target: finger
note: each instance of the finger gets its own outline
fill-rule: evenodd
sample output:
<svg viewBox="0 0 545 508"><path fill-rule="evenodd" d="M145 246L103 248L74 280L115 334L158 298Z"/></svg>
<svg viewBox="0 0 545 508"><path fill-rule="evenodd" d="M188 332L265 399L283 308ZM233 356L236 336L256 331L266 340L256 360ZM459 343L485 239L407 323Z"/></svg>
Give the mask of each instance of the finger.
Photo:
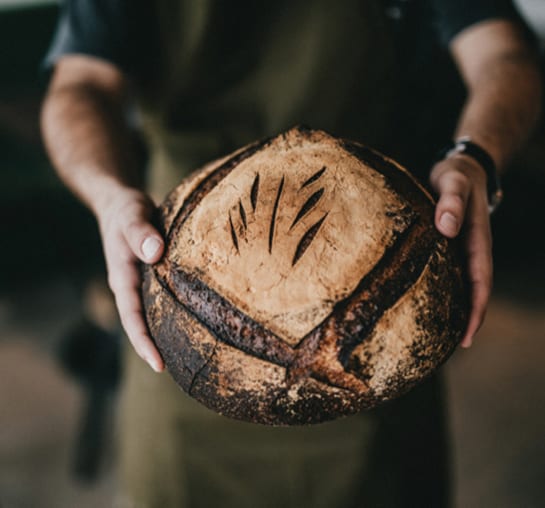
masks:
<svg viewBox="0 0 545 508"><path fill-rule="evenodd" d="M449 238L452 238L458 235L464 221L471 186L469 180L463 173L456 171L445 171L435 180L436 189L439 193L439 199L436 206L435 217L435 224L439 232Z"/></svg>
<svg viewBox="0 0 545 508"><path fill-rule="evenodd" d="M133 198L122 210L122 216L120 217L121 231L124 238L133 253L137 258L146 263L154 263L158 261L162 255L164 247L164 243L162 237L149 221L154 207L153 203L145 196L139 195L137 199Z"/></svg>
<svg viewBox="0 0 545 508"><path fill-rule="evenodd" d="M480 328L484 320L488 301L490 293L485 283L477 283L472 286L472 309L466 332L460 344L462 348L467 348L471 347L475 335Z"/></svg>
<svg viewBox="0 0 545 508"><path fill-rule="evenodd" d="M110 267L109 285L113 291L121 322L126 333L131 343L139 356L145 361L157 372L164 370L164 363L149 334L148 329L143 316L143 310L139 292L139 273L136 265L122 263Z"/></svg>
<svg viewBox="0 0 545 508"><path fill-rule="evenodd" d="M162 238L158 231L144 218L137 217L128 222L123 229L123 235L135 256L145 263L157 263L163 254L164 247L164 243Z"/></svg>
<svg viewBox="0 0 545 508"><path fill-rule="evenodd" d="M120 315L121 322L128 336L131 343L141 358L148 363L153 370L161 373L164 369L164 364L162 359L149 335L146 324L143 318L143 311L141 307L137 302L139 295L133 288L126 288L116 294L116 301Z"/></svg>
<svg viewBox="0 0 545 508"><path fill-rule="evenodd" d="M473 341L474 336L480 327L484 319L489 298L491 293L493 273L491 247L492 242L487 210L481 210L475 219L468 224L467 240L468 262L468 273L471 286L471 297L472 307L467 329L461 344L462 347L470 347Z"/></svg>

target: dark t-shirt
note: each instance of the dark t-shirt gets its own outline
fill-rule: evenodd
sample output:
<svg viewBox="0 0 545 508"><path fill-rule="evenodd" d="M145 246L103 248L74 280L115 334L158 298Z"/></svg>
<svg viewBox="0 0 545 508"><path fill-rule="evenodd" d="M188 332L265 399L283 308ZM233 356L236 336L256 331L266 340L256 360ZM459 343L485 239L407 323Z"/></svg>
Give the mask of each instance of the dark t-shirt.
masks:
<svg viewBox="0 0 545 508"><path fill-rule="evenodd" d="M48 69L63 55L73 53L89 54L111 61L127 72L136 74L149 63L152 53L144 48L157 48L155 17L152 2L133 0L69 0L62 3L57 31L44 63ZM413 50L420 41L432 46L437 42L445 46L463 29L484 20L498 18L506 18L524 24L511 0L380 0L384 10L408 49ZM239 9L249 17L251 9ZM240 19L241 25L246 25L245 19Z"/></svg>
<svg viewBox="0 0 545 508"><path fill-rule="evenodd" d="M91 55L114 63L129 76L148 110L154 109L155 147L171 153L187 153L196 141L186 133L198 132L200 138L223 138L233 135L228 142L217 142L216 156L259 136L270 135L295 123L302 122L371 144L396 158L425 179L430 162L440 146L446 143L454 126L464 91L446 50L451 40L465 28L488 19L507 18L525 26L511 0L345 0L340 4L317 0L309 2L283 0L257 5L253 0L240 0L236 2L173 0L153 2L138 0L73 0L63 3L56 35L44 62L49 70L62 55L77 53ZM358 27L347 15L362 18L372 12L385 21L379 28L369 25L375 31L370 40L357 40ZM165 147L164 140L173 138L186 135L187 141L178 152L173 143ZM285 36L269 36L267 32L274 23L286 31ZM360 43L372 46L376 42L377 52L353 49ZM300 20L292 24L278 20L283 16ZM303 26L308 18L317 18L316 23ZM386 68L394 61L395 74ZM292 56L288 44L298 47ZM386 40L392 43L392 59ZM251 80L262 74L261 82Z"/></svg>

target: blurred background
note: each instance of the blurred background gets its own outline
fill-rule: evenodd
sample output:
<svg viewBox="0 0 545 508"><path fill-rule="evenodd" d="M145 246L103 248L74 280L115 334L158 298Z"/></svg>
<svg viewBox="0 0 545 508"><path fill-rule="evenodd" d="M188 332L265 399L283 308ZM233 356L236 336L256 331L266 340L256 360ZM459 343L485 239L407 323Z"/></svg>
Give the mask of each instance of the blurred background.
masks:
<svg viewBox="0 0 545 508"><path fill-rule="evenodd" d="M98 235L93 218L59 183L48 163L40 141L38 119L40 102L46 82L37 70L54 29L58 7L56 1L0 1L0 438L0 508L53 507L57 508L111 506L115 483L115 441L111 423L114 416L118 366L115 330L96 330L87 323L83 290L89 278L104 272ZM450 401L449 408L453 450L454 499L456 507L545 507L545 222L545 130L542 125L527 147L514 162L504 181L506 200L493 219L496 268L496 285L487 320L473 349L456 353L445 368ZM520 9L545 41L545 2L541 0L519 0Z"/></svg>

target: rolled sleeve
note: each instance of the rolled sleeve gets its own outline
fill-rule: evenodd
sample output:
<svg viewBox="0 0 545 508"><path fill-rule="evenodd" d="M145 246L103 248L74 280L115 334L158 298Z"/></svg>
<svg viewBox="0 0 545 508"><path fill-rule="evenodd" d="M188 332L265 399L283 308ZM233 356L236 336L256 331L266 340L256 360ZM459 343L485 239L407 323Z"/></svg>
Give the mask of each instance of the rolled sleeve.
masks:
<svg viewBox="0 0 545 508"><path fill-rule="evenodd" d="M432 0L432 4L435 12L435 20L438 33L442 43L447 46L455 36L465 29L473 25L487 20L496 19L507 19L519 24L530 40L533 39L533 34L518 12L512 1L508 0Z"/></svg>
<svg viewBox="0 0 545 508"><path fill-rule="evenodd" d="M69 0L62 3L56 31L48 51L42 63L42 67L45 72L50 72L61 57L71 54L81 54L96 57L112 63L124 70L130 66L130 44L128 40L127 15L125 11L125 2L117 0Z"/></svg>

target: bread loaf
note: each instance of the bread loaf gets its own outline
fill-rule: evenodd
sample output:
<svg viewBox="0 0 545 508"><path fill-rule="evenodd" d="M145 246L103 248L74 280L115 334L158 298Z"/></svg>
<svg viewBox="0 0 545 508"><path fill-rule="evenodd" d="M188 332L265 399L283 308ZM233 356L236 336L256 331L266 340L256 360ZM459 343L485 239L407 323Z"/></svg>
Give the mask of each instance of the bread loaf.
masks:
<svg viewBox="0 0 545 508"><path fill-rule="evenodd" d="M295 128L277 137L258 142L206 167L182 182L161 206L161 224L166 241L165 255L157 265L144 267L143 298L148 326L173 378L190 395L221 414L253 422L280 425L316 423L359 411L404 393L438 367L453 352L466 327L468 304L463 272L452 243L439 234L433 224L434 201L419 183L397 163L362 145L332 137L321 131Z"/></svg>

